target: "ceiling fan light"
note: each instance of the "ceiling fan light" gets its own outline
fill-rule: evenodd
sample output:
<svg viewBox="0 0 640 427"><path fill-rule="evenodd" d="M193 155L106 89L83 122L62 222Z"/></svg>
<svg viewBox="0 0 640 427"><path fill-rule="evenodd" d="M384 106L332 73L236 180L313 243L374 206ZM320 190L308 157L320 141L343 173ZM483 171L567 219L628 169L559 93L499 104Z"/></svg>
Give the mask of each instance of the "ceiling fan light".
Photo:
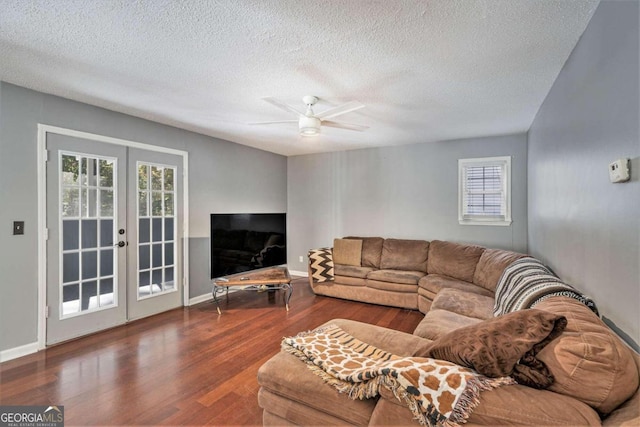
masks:
<svg viewBox="0 0 640 427"><path fill-rule="evenodd" d="M321 123L320 120L314 117L301 117L299 121L299 127L300 135L305 136L317 136L320 132Z"/></svg>
<svg viewBox="0 0 640 427"><path fill-rule="evenodd" d="M300 129L300 134L303 136L315 136L319 134L319 129L312 127L306 127Z"/></svg>

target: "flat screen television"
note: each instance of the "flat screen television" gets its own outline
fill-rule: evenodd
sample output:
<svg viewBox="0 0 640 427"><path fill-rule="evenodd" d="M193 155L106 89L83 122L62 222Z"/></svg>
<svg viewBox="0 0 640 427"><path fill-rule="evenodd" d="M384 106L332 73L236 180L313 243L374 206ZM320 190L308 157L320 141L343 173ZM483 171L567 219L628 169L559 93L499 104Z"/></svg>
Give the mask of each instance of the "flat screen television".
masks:
<svg viewBox="0 0 640 427"><path fill-rule="evenodd" d="M235 214L210 214L210 275L211 279L262 268L286 264L286 213L237 213Z"/></svg>

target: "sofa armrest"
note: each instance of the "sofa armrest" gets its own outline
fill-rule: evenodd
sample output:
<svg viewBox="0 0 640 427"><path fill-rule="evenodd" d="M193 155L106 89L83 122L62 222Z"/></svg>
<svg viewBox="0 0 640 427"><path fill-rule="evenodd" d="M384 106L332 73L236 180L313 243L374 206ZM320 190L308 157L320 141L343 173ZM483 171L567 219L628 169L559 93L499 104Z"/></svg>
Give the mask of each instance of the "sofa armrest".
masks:
<svg viewBox="0 0 640 427"><path fill-rule="evenodd" d="M394 354L398 356L413 356L417 354L422 354L431 343L431 340L407 333L357 321L344 319L334 319L327 322L323 325L335 324L348 333L358 339L380 349Z"/></svg>

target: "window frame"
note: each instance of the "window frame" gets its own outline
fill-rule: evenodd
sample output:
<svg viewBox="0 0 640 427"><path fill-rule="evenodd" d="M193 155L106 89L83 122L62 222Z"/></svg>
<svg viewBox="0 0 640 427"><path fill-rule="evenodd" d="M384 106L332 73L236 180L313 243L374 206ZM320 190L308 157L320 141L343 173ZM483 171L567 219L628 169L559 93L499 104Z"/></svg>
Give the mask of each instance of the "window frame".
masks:
<svg viewBox="0 0 640 427"><path fill-rule="evenodd" d="M501 156L499 157L469 158L458 160L458 222L462 225L510 226L512 222L511 211L511 156ZM466 192L465 182L465 172L468 167L488 167L490 166L500 166L502 170L501 191L501 209L502 213L499 217L493 216L489 217L481 214L469 214L465 213L464 204Z"/></svg>

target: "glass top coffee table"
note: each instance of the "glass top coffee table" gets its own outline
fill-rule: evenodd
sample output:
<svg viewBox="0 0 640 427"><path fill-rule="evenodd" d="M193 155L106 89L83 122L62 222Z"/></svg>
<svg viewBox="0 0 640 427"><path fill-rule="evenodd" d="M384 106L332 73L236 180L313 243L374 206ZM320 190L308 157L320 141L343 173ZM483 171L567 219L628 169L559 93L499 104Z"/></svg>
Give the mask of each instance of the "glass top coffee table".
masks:
<svg viewBox="0 0 640 427"><path fill-rule="evenodd" d="M286 310L289 311L289 302L293 289L290 275L286 267L273 267L265 269L236 274L213 280L213 288L212 292L213 298L217 306L218 313L221 314L221 310L219 304L218 293L225 293L228 299L228 288L261 292L277 290L285 290L284 298Z"/></svg>

